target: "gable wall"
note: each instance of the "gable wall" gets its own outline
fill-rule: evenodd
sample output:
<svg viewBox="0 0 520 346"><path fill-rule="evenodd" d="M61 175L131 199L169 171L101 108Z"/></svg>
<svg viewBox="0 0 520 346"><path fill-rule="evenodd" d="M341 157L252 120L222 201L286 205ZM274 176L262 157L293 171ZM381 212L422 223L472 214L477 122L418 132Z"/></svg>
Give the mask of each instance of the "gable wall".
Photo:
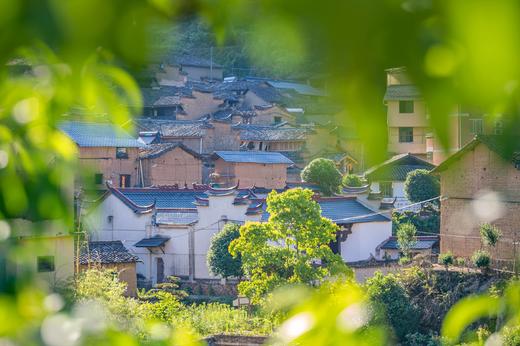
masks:
<svg viewBox="0 0 520 346"><path fill-rule="evenodd" d="M200 159L196 158L182 149L177 147L156 158L146 159L142 160L144 180L145 186L173 185L177 184L181 186L185 184L198 183L202 183L202 163Z"/></svg>

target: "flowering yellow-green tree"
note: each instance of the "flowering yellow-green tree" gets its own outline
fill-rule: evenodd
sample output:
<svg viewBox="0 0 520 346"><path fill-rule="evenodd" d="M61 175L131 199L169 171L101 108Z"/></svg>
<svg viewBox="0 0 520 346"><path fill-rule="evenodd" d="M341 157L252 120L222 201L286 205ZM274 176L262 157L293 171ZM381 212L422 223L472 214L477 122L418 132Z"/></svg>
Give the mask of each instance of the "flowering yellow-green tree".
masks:
<svg viewBox="0 0 520 346"><path fill-rule="evenodd" d="M321 210L319 204L311 199L314 193L310 190L297 188L282 193L272 192L267 196L267 210L270 216L267 223L249 222L240 228L240 237L233 241L230 246L231 253L235 256L241 255L243 270L248 279L239 284L239 291L257 303L265 294L282 285L292 283L302 283L314 286L319 285L325 278L339 274L346 274L350 272L339 255L334 254L328 244L335 239L338 228L331 220L321 216Z"/></svg>

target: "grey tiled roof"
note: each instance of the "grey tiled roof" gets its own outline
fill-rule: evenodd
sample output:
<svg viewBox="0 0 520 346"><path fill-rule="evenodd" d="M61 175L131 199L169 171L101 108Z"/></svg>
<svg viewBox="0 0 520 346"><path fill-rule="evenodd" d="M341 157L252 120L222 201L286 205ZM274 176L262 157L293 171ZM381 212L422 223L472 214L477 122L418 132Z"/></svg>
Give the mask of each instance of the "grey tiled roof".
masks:
<svg viewBox="0 0 520 346"><path fill-rule="evenodd" d="M240 130L240 140L259 141L304 141L307 136L307 130L302 128L284 127L269 126L255 125L240 125L233 127Z"/></svg>
<svg viewBox="0 0 520 346"><path fill-rule="evenodd" d="M198 138L205 135L205 129L212 127L208 122L200 120L191 121L187 120L164 120L145 118L140 118L135 120L138 127L147 131L159 131L162 137L194 137Z"/></svg>
<svg viewBox="0 0 520 346"><path fill-rule="evenodd" d="M176 148L180 148L186 152L197 158L201 158L199 154L185 146L184 144L180 143L159 143L155 144L151 144L142 149L139 154L140 158L147 159L155 158L160 156L165 153Z"/></svg>
<svg viewBox="0 0 520 346"><path fill-rule="evenodd" d="M214 155L222 159L227 162L244 163L274 164L286 164L291 165L294 163L285 156L277 152L251 151L216 151Z"/></svg>
<svg viewBox="0 0 520 346"><path fill-rule="evenodd" d="M141 91L143 99L143 103L145 107L178 105L180 102L180 97L192 97L192 93L191 88L187 87L167 86L162 86L158 88L142 88Z"/></svg>
<svg viewBox="0 0 520 346"><path fill-rule="evenodd" d="M145 206L153 204L155 200L157 208L195 208L194 202L196 196L203 197L203 191L175 189L146 188L138 189L130 189L119 189L120 193L123 195L135 204L141 206Z"/></svg>
<svg viewBox="0 0 520 346"><path fill-rule="evenodd" d="M92 241L84 244L81 248L79 260L80 264L85 265L91 263L111 264L116 263L130 263L139 261L138 257L130 253L125 247L121 241Z"/></svg>
<svg viewBox="0 0 520 346"><path fill-rule="evenodd" d="M384 98L384 100L413 100L422 98L421 94L415 85L388 85Z"/></svg>
<svg viewBox="0 0 520 346"><path fill-rule="evenodd" d="M158 247L164 245L170 238L165 236L157 235L154 236L149 238L144 238L133 245L136 247Z"/></svg>
<svg viewBox="0 0 520 346"><path fill-rule="evenodd" d="M292 161L297 164L299 163L303 163L304 161L304 159L301 151L280 151L278 152L285 156Z"/></svg>
<svg viewBox="0 0 520 346"><path fill-rule="evenodd" d="M321 208L322 216L330 219L338 224L362 223L369 222L390 222L389 218L379 214L373 215L375 212L363 205L354 198L346 197L333 197L329 198L322 198L317 200L317 201ZM269 214L266 211L262 216L262 221L268 221Z"/></svg>
<svg viewBox="0 0 520 346"><path fill-rule="evenodd" d="M202 57L190 55L182 55L177 57L176 57L172 60L176 63L180 65L198 67L210 67L212 64L213 68L222 68L223 66L217 63L213 60L213 62L209 59Z"/></svg>
<svg viewBox="0 0 520 346"><path fill-rule="evenodd" d="M287 90L286 89L292 90L299 94L309 96L325 96L328 94L323 91L306 84L292 82L286 81L280 81L269 80L267 83L277 89Z"/></svg>
<svg viewBox="0 0 520 346"><path fill-rule="evenodd" d="M384 162L369 169L365 172L365 176L371 181L402 181L406 180L406 177L409 172L419 169L423 169L430 170L436 167L435 165L408 153L397 155Z"/></svg>
<svg viewBox="0 0 520 346"><path fill-rule="evenodd" d="M142 147L143 144L126 132L112 124L106 123L83 122L75 121L67 121L61 123L59 126L60 130L64 132L68 136L80 147Z"/></svg>
<svg viewBox="0 0 520 346"><path fill-rule="evenodd" d="M412 248L412 250L418 250L431 249L440 239L436 236L417 236L416 244ZM398 250L399 248L397 237L392 236L380 245L380 249Z"/></svg>

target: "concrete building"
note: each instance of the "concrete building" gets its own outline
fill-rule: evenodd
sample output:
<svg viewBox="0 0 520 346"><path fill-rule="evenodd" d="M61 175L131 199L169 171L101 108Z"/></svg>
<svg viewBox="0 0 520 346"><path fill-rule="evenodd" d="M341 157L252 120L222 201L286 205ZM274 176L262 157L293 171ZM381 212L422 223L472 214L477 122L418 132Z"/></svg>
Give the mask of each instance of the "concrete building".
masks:
<svg viewBox="0 0 520 346"><path fill-rule="evenodd" d="M136 186L138 182L137 162L139 150L144 145L122 129L112 124L106 123L83 122L77 121L67 121L60 124L60 129L75 142L78 148L79 155L78 159L83 168L83 176L87 181L82 183L91 187L104 188L106 180L113 184L120 187L129 187ZM86 177L85 169L89 173Z"/></svg>
<svg viewBox="0 0 520 346"><path fill-rule="evenodd" d="M219 182L227 186L239 185L243 187L251 187L256 186L260 187L277 189L282 188L286 185L287 179L287 168L294 163L285 156L277 152L251 151L216 151L213 156L215 164L215 172L219 177Z"/></svg>
<svg viewBox="0 0 520 346"><path fill-rule="evenodd" d="M181 143L160 143L149 145L141 150L139 154L139 170L141 186L181 185L195 183L202 183L202 156Z"/></svg>
<svg viewBox="0 0 520 346"><path fill-rule="evenodd" d="M61 222L55 221L32 222L27 220L19 219L10 221L11 229L11 236L3 245L11 248L14 242L17 246L17 251L13 253L3 248L0 257L0 280L10 280L10 277L22 277L29 275L46 284L52 289L63 284L74 275L74 240L67 226Z"/></svg>
<svg viewBox="0 0 520 346"><path fill-rule="evenodd" d="M195 279L214 279L207 266L206 256L213 235L222 229L226 222L235 222L241 224L247 221L268 221L269 215L266 211L264 191L260 189L238 189L234 187L226 189L199 186L191 189L159 188L125 189L110 188L100 201L85 219L85 223L95 241L121 241L126 248L141 259L137 264L137 273L151 280L153 284L160 282L168 275L172 275ZM322 215L337 223L341 229L331 247L335 253L339 253L346 262L366 260L376 255L376 247L391 236L391 222L387 217L377 214L363 205L353 197L316 198L322 210Z"/></svg>
<svg viewBox="0 0 520 346"><path fill-rule="evenodd" d="M388 143L387 150L392 155L408 153L427 159L437 165L450 155L456 152L471 140L475 135L484 134L492 134L502 129L502 119L465 109L458 105L448 117L449 127L449 148L442 147L430 125L428 108L420 92L407 76L405 67L387 69L387 87L384 99L387 109Z"/></svg>
<svg viewBox="0 0 520 346"><path fill-rule="evenodd" d="M520 227L520 165L519 156L520 150L518 137L488 136L481 135L477 137L445 161L432 171L440 176L441 184L441 223L440 227L441 243L441 252L451 251L454 255L467 258L471 257L474 251L482 248L479 230L482 223L486 222L497 226L503 234L496 247L488 249L491 253L495 267L505 267L511 269L519 255Z"/></svg>

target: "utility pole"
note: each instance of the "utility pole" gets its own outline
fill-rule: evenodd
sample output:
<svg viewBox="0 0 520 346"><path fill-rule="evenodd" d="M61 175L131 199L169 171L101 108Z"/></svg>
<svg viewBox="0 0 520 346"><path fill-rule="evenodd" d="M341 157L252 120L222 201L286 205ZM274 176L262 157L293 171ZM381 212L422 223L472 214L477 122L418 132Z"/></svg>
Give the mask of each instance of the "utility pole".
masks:
<svg viewBox="0 0 520 346"><path fill-rule="evenodd" d="M210 82L213 78L212 79L213 66L213 46L211 46L210 49Z"/></svg>

